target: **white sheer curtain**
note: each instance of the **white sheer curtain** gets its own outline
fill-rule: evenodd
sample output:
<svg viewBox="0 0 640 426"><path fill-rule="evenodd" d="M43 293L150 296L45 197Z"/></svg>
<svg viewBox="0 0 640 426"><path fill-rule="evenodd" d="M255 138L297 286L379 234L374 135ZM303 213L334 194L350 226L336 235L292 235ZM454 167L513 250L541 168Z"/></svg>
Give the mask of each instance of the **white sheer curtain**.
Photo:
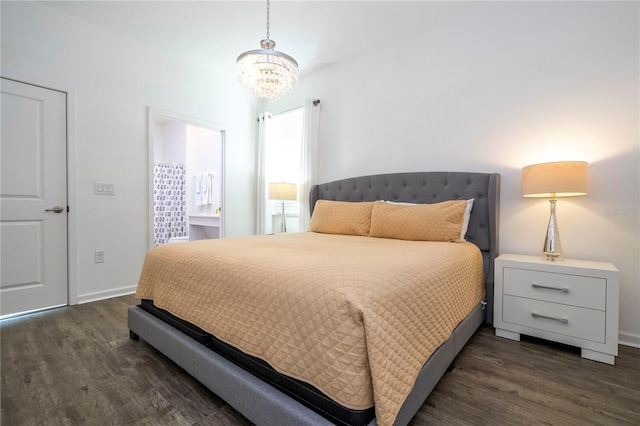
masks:
<svg viewBox="0 0 640 426"><path fill-rule="evenodd" d="M271 233L271 219L268 207L268 200L267 185L265 173L265 167L266 127L271 115L267 112L259 115L258 120L259 124L258 131L258 150L257 173L257 197L256 204L257 208L256 225L256 234L261 235Z"/></svg>
<svg viewBox="0 0 640 426"><path fill-rule="evenodd" d="M320 109L320 100L308 99L304 102L303 121L303 129L301 151L301 172L298 197L300 202L299 229L302 231L307 231L309 226L310 218L309 194L311 187L317 183L317 164L318 142L318 136Z"/></svg>
<svg viewBox="0 0 640 426"><path fill-rule="evenodd" d="M320 108L318 100L308 99L304 102L302 118L302 130L300 150L300 175L297 180L298 186L298 200L300 204L298 229L303 232L308 230L310 217L309 194L311 187L317 183L317 166L318 132ZM259 235L273 232L273 222L272 213L269 208L268 191L268 184L266 176L266 152L267 130L271 117L271 113L264 113L259 115L257 177L257 192L256 233Z"/></svg>

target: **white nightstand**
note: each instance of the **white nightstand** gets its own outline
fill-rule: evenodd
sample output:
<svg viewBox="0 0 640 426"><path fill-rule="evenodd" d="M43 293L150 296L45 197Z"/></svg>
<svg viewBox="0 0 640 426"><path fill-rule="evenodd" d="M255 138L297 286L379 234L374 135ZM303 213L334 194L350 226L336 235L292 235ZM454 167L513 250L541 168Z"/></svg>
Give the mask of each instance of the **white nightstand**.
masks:
<svg viewBox="0 0 640 426"><path fill-rule="evenodd" d="M517 340L523 334L580 347L582 357L613 365L618 352L619 273L611 263L571 260L567 259L551 262L540 257L503 254L495 260L494 319L497 336Z"/></svg>

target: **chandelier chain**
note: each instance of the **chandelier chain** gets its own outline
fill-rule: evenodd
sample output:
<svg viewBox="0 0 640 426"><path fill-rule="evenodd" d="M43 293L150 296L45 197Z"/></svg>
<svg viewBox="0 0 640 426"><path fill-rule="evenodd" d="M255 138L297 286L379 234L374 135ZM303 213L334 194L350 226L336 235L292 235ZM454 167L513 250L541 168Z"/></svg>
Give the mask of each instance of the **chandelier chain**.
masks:
<svg viewBox="0 0 640 426"><path fill-rule="evenodd" d="M270 11L270 7L269 0L267 0L266 5L266 19L267 17L266 26L266 39L269 40L270 38L270 23L269 19Z"/></svg>

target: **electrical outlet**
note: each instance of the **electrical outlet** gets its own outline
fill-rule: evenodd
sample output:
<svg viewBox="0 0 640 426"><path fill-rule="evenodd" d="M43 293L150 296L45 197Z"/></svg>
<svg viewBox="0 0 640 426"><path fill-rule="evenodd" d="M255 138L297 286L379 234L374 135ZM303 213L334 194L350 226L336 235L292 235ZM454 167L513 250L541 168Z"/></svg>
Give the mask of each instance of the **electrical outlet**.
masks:
<svg viewBox="0 0 640 426"><path fill-rule="evenodd" d="M105 261L105 251L103 250L96 250L94 256L95 254L95 263L104 263Z"/></svg>

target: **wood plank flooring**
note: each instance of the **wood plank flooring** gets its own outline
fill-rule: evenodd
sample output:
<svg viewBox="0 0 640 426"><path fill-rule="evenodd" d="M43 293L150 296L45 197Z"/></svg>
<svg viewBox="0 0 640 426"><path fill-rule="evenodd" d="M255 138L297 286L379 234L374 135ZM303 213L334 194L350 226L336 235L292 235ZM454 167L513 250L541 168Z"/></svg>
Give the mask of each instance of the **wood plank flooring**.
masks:
<svg viewBox="0 0 640 426"><path fill-rule="evenodd" d="M145 342L130 340L126 323L126 307L137 302L132 295L64 308L3 321L0 327L1 408L0 423L4 426L31 425L250 425L249 421ZM615 367L582 359L576 349L532 339L515 342L495 337L491 327L482 327L458 356L453 370L446 374L412 421L410 425L535 425L640 425L640 349L621 346Z"/></svg>

